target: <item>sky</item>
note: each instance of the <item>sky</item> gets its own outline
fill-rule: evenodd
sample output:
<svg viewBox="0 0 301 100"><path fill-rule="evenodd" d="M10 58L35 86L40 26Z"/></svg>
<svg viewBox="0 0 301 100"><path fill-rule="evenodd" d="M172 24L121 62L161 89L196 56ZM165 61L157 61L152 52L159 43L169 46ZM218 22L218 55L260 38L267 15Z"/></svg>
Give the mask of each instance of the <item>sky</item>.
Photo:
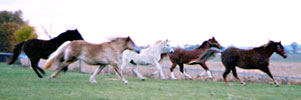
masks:
<svg viewBox="0 0 301 100"><path fill-rule="evenodd" d="M108 38L123 36L130 36L138 46L152 45L156 40L169 39L172 46L182 46L186 44L192 44L190 45L200 44L204 41L214 36L219 43L223 46L241 46L250 47L260 46L268 42L269 40L280 41L285 45L289 45L293 42L301 43L301 0L0 0L0 10L6 10L11 11L22 10L24 19L28 21L30 25L35 27L40 39L49 39L45 34L42 26L54 37L68 29L73 29L77 28L86 41L93 43L101 43L108 40Z"/></svg>

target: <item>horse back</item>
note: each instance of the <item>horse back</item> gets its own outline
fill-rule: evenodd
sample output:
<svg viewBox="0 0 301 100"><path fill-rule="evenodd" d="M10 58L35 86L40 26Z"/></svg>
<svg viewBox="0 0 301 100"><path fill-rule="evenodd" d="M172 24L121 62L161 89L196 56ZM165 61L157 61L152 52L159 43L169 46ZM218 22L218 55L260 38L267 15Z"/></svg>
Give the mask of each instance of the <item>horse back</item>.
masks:
<svg viewBox="0 0 301 100"><path fill-rule="evenodd" d="M47 59L49 55L53 52L58 48L60 44L54 44L56 45L50 44L47 40L31 39L27 41L26 41L23 46L23 48L22 48L25 54L29 57L37 57Z"/></svg>
<svg viewBox="0 0 301 100"><path fill-rule="evenodd" d="M188 63L192 60L199 58L199 56L201 56L204 51L202 50L186 50L179 48L177 49L171 54L170 55L170 60L174 61L172 62L184 63Z"/></svg>
<svg viewBox="0 0 301 100"><path fill-rule="evenodd" d="M228 66L237 66L241 68L250 69L258 69L258 67L268 65L268 58L264 57L261 53L256 51L253 49L248 50L240 49L233 47L227 49L220 54L222 54L221 59L222 59L222 63L227 67Z"/></svg>

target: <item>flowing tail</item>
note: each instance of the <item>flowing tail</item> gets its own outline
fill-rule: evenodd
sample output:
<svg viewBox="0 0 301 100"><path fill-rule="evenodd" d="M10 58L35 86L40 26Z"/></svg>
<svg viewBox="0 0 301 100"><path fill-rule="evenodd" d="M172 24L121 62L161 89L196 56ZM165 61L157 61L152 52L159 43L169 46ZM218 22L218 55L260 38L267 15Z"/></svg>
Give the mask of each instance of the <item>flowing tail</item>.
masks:
<svg viewBox="0 0 301 100"><path fill-rule="evenodd" d="M55 52L53 52L47 60L46 63L43 68L45 69L49 69L52 65L60 60L64 55L64 53L66 49L69 45L71 42L69 41L67 41L61 45Z"/></svg>
<svg viewBox="0 0 301 100"><path fill-rule="evenodd" d="M13 53L13 57L9 63L8 64L10 65L14 63L17 59L19 55L21 52L23 45L25 42L22 42L17 45L16 46L14 49Z"/></svg>

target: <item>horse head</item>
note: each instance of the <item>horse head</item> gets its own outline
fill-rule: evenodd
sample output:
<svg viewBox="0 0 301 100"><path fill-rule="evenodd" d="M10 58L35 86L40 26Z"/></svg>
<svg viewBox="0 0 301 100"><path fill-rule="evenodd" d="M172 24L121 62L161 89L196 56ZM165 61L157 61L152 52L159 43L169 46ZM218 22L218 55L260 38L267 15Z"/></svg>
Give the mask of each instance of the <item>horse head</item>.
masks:
<svg viewBox="0 0 301 100"><path fill-rule="evenodd" d="M215 47L219 49L222 49L222 47L214 37L212 37L212 38L208 40L208 42L210 46L211 47Z"/></svg>
<svg viewBox="0 0 301 100"><path fill-rule="evenodd" d="M164 40L157 41L155 44L160 45L161 51L161 53L169 53L170 54L174 52L173 48L168 44L169 40L168 39L164 41Z"/></svg>
<svg viewBox="0 0 301 100"><path fill-rule="evenodd" d="M276 46L274 47L278 47L276 49L276 53L283 57L283 58L287 58L287 54L285 53L283 45L282 46L281 41L279 42L277 42L269 41L274 43L271 43Z"/></svg>
<svg viewBox="0 0 301 100"><path fill-rule="evenodd" d="M85 40L83 38L77 29L73 30L67 30L65 33L64 37L67 38L68 38L69 41L76 40Z"/></svg>
<svg viewBox="0 0 301 100"><path fill-rule="evenodd" d="M135 45L135 44L132 39L128 36L127 38L123 38L121 39L125 40L126 45L125 43L126 49L127 49L135 51L136 51L138 54L141 50L142 49Z"/></svg>

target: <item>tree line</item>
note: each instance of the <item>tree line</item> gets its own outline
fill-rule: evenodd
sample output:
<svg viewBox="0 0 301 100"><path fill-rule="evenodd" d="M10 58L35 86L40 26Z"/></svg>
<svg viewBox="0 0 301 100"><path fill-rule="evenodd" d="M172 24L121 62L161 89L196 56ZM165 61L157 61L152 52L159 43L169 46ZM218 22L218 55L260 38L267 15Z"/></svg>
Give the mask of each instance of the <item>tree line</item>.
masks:
<svg viewBox="0 0 301 100"><path fill-rule="evenodd" d="M3 10L5 11L0 11L0 52L12 52L14 48L15 45L20 42L28 40L33 38L37 38L38 35L35 32L35 31L34 27L30 26L28 21L25 21L22 16L22 12L21 10L17 11L9 11Z"/></svg>

